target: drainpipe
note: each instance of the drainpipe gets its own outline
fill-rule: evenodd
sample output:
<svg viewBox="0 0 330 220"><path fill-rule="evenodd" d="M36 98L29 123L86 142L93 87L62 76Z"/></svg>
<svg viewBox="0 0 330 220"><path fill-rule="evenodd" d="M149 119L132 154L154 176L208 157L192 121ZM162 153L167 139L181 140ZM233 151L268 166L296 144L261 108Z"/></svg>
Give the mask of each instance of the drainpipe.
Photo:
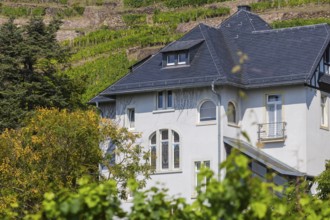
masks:
<svg viewBox="0 0 330 220"><path fill-rule="evenodd" d="M220 125L221 121L221 97L220 93L215 90L215 82L219 80L220 80L220 78L216 78L216 79L212 81L211 88L213 93L217 96L218 100L217 105L218 110L217 113L218 113L217 118L218 140L218 179L220 182L221 178L221 173L220 166L219 166L222 161L221 160L221 123Z"/></svg>

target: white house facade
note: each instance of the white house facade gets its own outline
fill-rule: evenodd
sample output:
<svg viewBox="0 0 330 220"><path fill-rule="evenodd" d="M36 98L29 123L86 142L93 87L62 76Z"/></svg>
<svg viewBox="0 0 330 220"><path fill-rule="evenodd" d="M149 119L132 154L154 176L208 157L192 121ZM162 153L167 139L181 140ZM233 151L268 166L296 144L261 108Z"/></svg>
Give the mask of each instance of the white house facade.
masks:
<svg viewBox="0 0 330 220"><path fill-rule="evenodd" d="M232 148L237 148L252 159L251 168L255 175L265 179L266 172L276 172L274 183L282 184L297 176L314 177L324 170L326 160L330 158L329 104L330 80L330 26L325 24L273 30L258 16L250 12L249 6L241 6L237 12L216 28L200 24L179 40L171 43L154 55L132 67L132 71L89 102L101 108L103 116L116 120L119 125L126 127L133 132L141 133L140 144L150 151L150 163L156 169L149 183L149 187L157 182L164 183L172 195L180 195L188 199L193 199L195 195L196 177L202 164L209 167L220 175L219 164L225 160ZM249 141L241 132L248 134Z"/></svg>

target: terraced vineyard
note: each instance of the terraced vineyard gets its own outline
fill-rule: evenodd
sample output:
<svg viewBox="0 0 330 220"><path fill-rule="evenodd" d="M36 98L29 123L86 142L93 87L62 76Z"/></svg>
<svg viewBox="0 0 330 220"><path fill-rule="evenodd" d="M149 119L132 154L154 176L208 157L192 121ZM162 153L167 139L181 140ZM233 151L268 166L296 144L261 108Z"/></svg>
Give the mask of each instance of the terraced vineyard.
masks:
<svg viewBox="0 0 330 220"><path fill-rule="evenodd" d="M60 16L64 22L61 32L69 34L60 38L64 46L70 46L74 52L70 59L71 67L65 70L64 73L81 82L86 88L82 98L84 103L111 84L125 75L129 70L130 66L147 55L149 48L154 48L150 51L155 52L167 43L177 39L197 23L202 22L212 25L217 24L236 11L236 6L247 2L240 0L229 1L219 0L87 0L83 1L75 0L3 0L0 4L0 21L4 22L9 17L16 16L18 24L32 16L43 16L47 20L54 16ZM253 11L259 14L271 24L273 28L278 28L321 23L330 23L330 0L247 0Z"/></svg>

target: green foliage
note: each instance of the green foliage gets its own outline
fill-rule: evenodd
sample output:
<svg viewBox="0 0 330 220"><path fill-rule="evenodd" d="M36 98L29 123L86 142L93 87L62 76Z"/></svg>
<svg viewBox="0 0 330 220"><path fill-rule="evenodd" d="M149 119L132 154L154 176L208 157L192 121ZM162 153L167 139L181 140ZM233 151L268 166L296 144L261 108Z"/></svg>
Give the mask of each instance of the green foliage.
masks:
<svg viewBox="0 0 330 220"><path fill-rule="evenodd" d="M121 52L122 53L115 53L109 56L103 57L98 59L94 61L87 62L82 65L70 68L65 71L65 75L69 76L73 79L81 79L84 83L83 85L86 89L82 97L82 102L86 103L92 98L109 86L111 84L115 82L124 76L128 71L128 69L133 63L129 61L125 53Z"/></svg>
<svg viewBox="0 0 330 220"><path fill-rule="evenodd" d="M80 187L77 193L71 193L71 194L66 191L61 191L60 196L55 197L55 193L46 193L44 197L43 206L45 211L42 217L37 215L33 218L48 219L112 219L115 217L123 217L124 213L120 206L120 201L118 198L117 193L116 182L112 180L103 182L99 184L95 183L91 183L87 178L82 178L79 182Z"/></svg>
<svg viewBox="0 0 330 220"><path fill-rule="evenodd" d="M25 211L35 212L39 209L42 199L42 195L47 191L52 190L56 191L64 187L70 190L75 189L77 185L77 180L84 175L89 175L96 181L98 178L98 164L102 159L102 155L98 145L100 140L99 129L99 118L94 112L76 111L71 113L54 109L49 110L39 109L28 121L27 126L17 130L6 130L0 136L0 180L1 184L0 195L0 210L4 210L13 208L18 211L19 216L23 216ZM13 200L17 207L12 207ZM0 211L0 217L5 214Z"/></svg>
<svg viewBox="0 0 330 220"><path fill-rule="evenodd" d="M328 2L328 0L266 0L258 2L254 3L251 3L250 5L253 11L261 12L267 9L277 8L286 7L293 7L300 6L312 3L316 4L323 3L327 4Z"/></svg>
<svg viewBox="0 0 330 220"><path fill-rule="evenodd" d="M17 216L21 218L28 212L32 213L40 210L43 194L49 191L61 191L62 195L71 200L59 207L66 215L77 214L79 207L70 206L78 200L68 196L70 192L75 192L79 184L78 179L84 176L88 176L89 180L94 183L100 181L98 164L104 164L110 171L109 178L116 180L117 189L113 188L113 183L82 189L78 191L84 202L78 201L82 208L102 209L102 206L112 207L116 204L108 204L104 197L107 197L106 193L110 192L116 196L111 201L117 201L119 197L126 198L127 181L135 178L140 188L144 186L152 171L147 159L150 154L141 150L141 147L135 144L138 135L130 133L125 128L119 128L112 121L105 119L100 120L99 116L94 112L81 110L72 112L66 110L50 109L39 109L27 122L27 126L17 130L5 130L0 136L0 218ZM117 164L110 166L111 155L104 157L99 147L99 143L110 139L116 145L116 149L113 153L120 158ZM52 216L59 213L46 201L43 203ZM46 199L50 199L50 194L46 194ZM107 214L111 215L112 210L108 210ZM112 188L104 188L110 184ZM94 198L101 195L102 193L102 198ZM91 195L86 198L86 194Z"/></svg>
<svg viewBox="0 0 330 220"><path fill-rule="evenodd" d="M330 25L330 18L321 18L305 19L301 19L297 18L299 19L286 20L282 21L275 21L270 25L274 28L285 28L298 26L311 25L315 24L326 23Z"/></svg>
<svg viewBox="0 0 330 220"><path fill-rule="evenodd" d="M158 45L163 45L176 39L181 35L173 34L173 29L167 27L147 26L137 28L132 31L127 31L121 32L122 34L120 38L115 37L115 39L107 42L105 41L101 43L94 45L90 45L87 40L87 46L81 49L71 57L71 61L77 61L85 58L85 59L104 53L114 52L126 48L134 46L138 46L142 47ZM91 42L93 42L93 38L91 39L87 37ZM100 37L104 39L104 34ZM100 42L97 38L95 41ZM78 37L77 41L81 40ZM82 38L86 39L86 37Z"/></svg>
<svg viewBox="0 0 330 220"><path fill-rule="evenodd" d="M127 26L131 26L144 25L146 24L146 14L127 14L122 16L123 20Z"/></svg>
<svg viewBox="0 0 330 220"><path fill-rule="evenodd" d="M216 2L223 2L227 0L165 0L164 3L167 7L172 8L177 8L187 6L200 6L206 4L208 4Z"/></svg>
<svg viewBox="0 0 330 220"><path fill-rule="evenodd" d="M0 14L1 14L8 17L18 17L37 16L41 16L45 15L45 8L41 7L30 8L28 7L17 7L1 6L0 9Z"/></svg>
<svg viewBox="0 0 330 220"><path fill-rule="evenodd" d="M56 34L61 22L54 20L46 27L41 18L34 18L30 20L29 24L23 27L16 27L12 19L0 27L0 125L0 132L6 128L16 128L20 126L23 118L30 112L39 107L47 107L74 108L80 105L80 94L84 90L78 83L70 80L68 76L58 73L59 68L63 67L66 63L67 58L69 54L67 49L59 45L56 40Z"/></svg>
<svg viewBox="0 0 330 220"><path fill-rule="evenodd" d="M85 11L85 7L80 6L78 5L74 5L73 8L78 14L79 15L83 15L84 11Z"/></svg>
<svg viewBox="0 0 330 220"><path fill-rule="evenodd" d="M132 7L136 8L144 6L146 6L159 2L163 1L161 0L123 0L124 5L127 7Z"/></svg>
<svg viewBox="0 0 330 220"><path fill-rule="evenodd" d="M198 178L197 196L195 201L191 205L182 198L168 197L166 189L160 189L156 187L143 191L138 190L138 184L134 181L129 181L128 185L134 196L131 211L124 214L120 208L119 201L115 200L113 207L92 208L83 208L87 205L76 205L84 203L82 199L76 200L78 204L72 204L73 198L83 198L84 195L89 198L88 194L78 193L63 196L63 193L52 194L48 194L44 201L42 210L35 219L40 219L40 216L65 219L70 218L78 218L83 212L87 219L95 219L98 213L113 213L118 216L136 220L149 219L185 219L189 220L196 219L206 220L213 219L263 219L267 220L276 219L328 219L330 216L330 200L323 201L311 196L307 192L289 188L287 192L293 196L280 198L274 195L274 192L282 192L283 187L276 186L271 183L262 182L257 178L252 176L251 172L248 168L249 160L235 150L220 167L226 170L226 175L224 179L219 181L214 175L212 171L206 168L202 168ZM108 199L113 200L114 182L100 184L99 188L109 188L106 190L93 192L93 205L97 207L103 195L102 191L110 191ZM78 215L69 215L66 210L71 210L73 207L79 207ZM91 189L97 187L96 185L83 185L82 189L86 188ZM63 206L67 207L64 212L61 208ZM48 208L50 203L52 208ZM105 217L102 219L111 219Z"/></svg>
<svg viewBox="0 0 330 220"><path fill-rule="evenodd" d="M153 19L154 23L163 23L176 24L186 22L194 21L200 18L205 18L203 19L209 18L227 15L231 12L229 8L220 7L222 8L210 9L206 9L202 8L196 9L191 9L180 12L166 12L156 13L153 15Z"/></svg>
<svg viewBox="0 0 330 220"><path fill-rule="evenodd" d="M329 160L326 162L325 171L322 172L320 176L317 177L316 181L318 185L317 189L319 190L318 195L321 199L325 200L329 200L330 196L330 162Z"/></svg>

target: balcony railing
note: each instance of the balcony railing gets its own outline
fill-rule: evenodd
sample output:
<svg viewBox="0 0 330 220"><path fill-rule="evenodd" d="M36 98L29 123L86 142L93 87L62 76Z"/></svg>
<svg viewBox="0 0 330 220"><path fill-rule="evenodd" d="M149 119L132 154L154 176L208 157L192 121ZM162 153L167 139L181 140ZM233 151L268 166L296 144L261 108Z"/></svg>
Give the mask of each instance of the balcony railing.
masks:
<svg viewBox="0 0 330 220"><path fill-rule="evenodd" d="M258 124L258 140L261 141L265 142L270 141L284 141L286 137L286 122L279 122L275 123L268 123Z"/></svg>

